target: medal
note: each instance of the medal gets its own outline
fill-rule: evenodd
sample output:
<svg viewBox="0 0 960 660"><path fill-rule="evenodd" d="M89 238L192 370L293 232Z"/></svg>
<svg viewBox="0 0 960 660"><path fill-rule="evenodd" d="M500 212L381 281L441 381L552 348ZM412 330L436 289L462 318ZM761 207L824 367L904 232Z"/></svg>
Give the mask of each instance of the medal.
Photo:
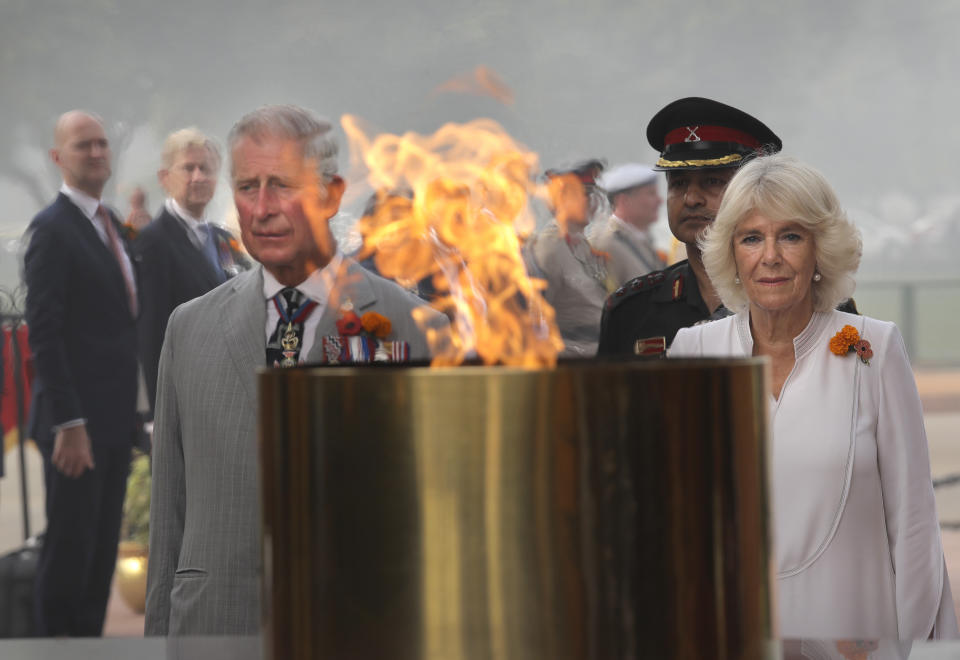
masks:
<svg viewBox="0 0 960 660"><path fill-rule="evenodd" d="M282 322L286 322L286 327L281 326L282 330L278 332L282 358L279 362L279 366L286 368L297 366L299 350L301 346L301 339L299 335L303 331L302 324L311 311L317 306L316 302L308 299L296 309L287 309L282 291L273 297L273 302Z"/></svg>
<svg viewBox="0 0 960 660"><path fill-rule="evenodd" d="M288 323L288 324L281 339L281 346L286 351L295 351L298 349L300 342L293 327L292 323Z"/></svg>

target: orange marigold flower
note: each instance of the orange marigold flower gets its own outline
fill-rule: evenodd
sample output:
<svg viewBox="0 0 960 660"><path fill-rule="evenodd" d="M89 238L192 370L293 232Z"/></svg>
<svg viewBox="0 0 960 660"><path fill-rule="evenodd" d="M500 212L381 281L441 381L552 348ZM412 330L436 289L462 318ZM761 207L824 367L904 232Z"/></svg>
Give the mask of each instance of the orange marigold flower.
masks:
<svg viewBox="0 0 960 660"><path fill-rule="evenodd" d="M838 334L850 346L860 340L859 334L855 327L850 325L845 325Z"/></svg>
<svg viewBox="0 0 960 660"><path fill-rule="evenodd" d="M392 330L392 325L389 319L375 312L367 312L362 315L361 320L364 330L378 338L384 338L390 334Z"/></svg>
<svg viewBox="0 0 960 660"><path fill-rule="evenodd" d="M839 332L835 336L830 339L829 344L830 351L836 355L841 356L845 355L849 350L849 344L841 337Z"/></svg>
<svg viewBox="0 0 960 660"><path fill-rule="evenodd" d="M830 349L834 354L842 356L848 352L853 345L860 341L859 334L855 327L846 324L829 342Z"/></svg>

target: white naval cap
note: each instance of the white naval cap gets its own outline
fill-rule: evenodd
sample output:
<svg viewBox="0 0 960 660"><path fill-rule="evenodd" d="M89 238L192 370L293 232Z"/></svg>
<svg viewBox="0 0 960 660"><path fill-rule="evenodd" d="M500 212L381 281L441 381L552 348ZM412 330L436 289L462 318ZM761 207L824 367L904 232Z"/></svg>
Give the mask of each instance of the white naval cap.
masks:
<svg viewBox="0 0 960 660"><path fill-rule="evenodd" d="M626 163L612 168L602 174L598 181L599 187L611 194L635 187L653 183L657 180L659 173L653 170L651 166L638 163Z"/></svg>

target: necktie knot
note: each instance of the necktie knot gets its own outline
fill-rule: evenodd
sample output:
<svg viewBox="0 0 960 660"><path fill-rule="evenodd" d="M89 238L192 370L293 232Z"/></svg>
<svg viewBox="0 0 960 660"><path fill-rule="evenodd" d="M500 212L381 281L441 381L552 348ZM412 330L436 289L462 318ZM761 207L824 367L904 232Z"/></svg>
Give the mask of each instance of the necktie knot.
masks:
<svg viewBox="0 0 960 660"><path fill-rule="evenodd" d="M304 298L303 294L295 288L287 287L282 289L281 293L286 303L288 314L293 314L303 302Z"/></svg>

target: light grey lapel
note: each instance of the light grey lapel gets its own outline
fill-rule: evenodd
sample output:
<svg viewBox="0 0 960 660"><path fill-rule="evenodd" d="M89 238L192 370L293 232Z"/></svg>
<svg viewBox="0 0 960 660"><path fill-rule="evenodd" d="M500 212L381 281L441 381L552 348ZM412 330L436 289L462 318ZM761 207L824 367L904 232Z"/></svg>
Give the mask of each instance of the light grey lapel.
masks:
<svg viewBox="0 0 960 660"><path fill-rule="evenodd" d="M377 296L370 282L370 274L358 263L352 259L344 257L332 291L323 312L316 331L313 345L307 357L308 362L319 362L322 357L322 337L332 335L339 335L335 322L340 318L342 305L348 301L353 305L353 311L360 315L377 301Z"/></svg>
<svg viewBox="0 0 960 660"><path fill-rule="evenodd" d="M250 396L255 400L257 395L254 374L257 368L266 365L266 308L263 292L262 266L258 266L231 279L232 295L227 297L223 303L221 318L223 322L223 338L228 351Z"/></svg>
<svg viewBox="0 0 960 660"><path fill-rule="evenodd" d="M659 259L651 244L640 239L634 235L617 228L616 232L618 237L627 245L645 268L649 271L658 270Z"/></svg>

